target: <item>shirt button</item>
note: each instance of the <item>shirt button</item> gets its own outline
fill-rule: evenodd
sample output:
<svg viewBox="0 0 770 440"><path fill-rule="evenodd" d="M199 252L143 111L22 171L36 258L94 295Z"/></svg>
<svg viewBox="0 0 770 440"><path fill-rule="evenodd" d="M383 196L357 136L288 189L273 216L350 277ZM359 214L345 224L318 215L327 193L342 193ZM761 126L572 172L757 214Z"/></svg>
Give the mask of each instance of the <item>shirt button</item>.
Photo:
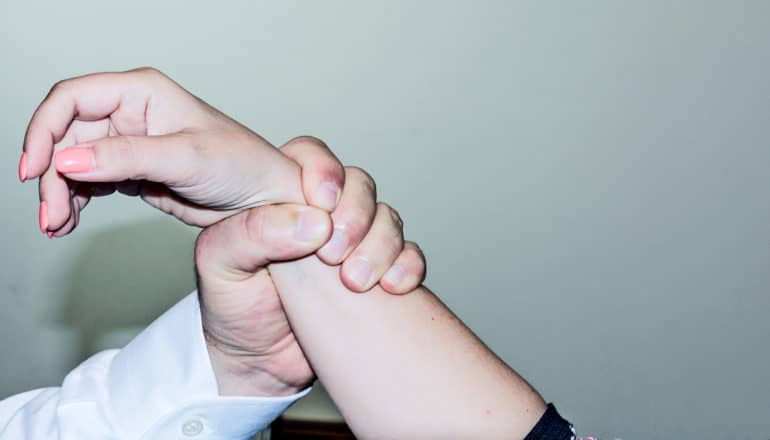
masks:
<svg viewBox="0 0 770 440"><path fill-rule="evenodd" d="M182 426L182 432L185 436L192 437L199 435L203 430L203 422L199 419L191 419L184 422Z"/></svg>

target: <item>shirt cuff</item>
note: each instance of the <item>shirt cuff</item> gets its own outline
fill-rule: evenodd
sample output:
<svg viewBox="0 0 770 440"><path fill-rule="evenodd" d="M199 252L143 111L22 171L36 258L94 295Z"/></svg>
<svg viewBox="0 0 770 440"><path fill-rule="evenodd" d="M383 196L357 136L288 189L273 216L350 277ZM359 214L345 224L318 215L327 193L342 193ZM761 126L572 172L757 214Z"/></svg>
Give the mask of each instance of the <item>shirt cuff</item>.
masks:
<svg viewBox="0 0 770 440"><path fill-rule="evenodd" d="M204 339L197 292L193 292L161 316L116 355L109 368L107 380L111 417L128 438L173 438L222 439L246 439L261 431L292 404L309 392L309 388L291 396L281 397L245 397L219 396L217 383Z"/></svg>

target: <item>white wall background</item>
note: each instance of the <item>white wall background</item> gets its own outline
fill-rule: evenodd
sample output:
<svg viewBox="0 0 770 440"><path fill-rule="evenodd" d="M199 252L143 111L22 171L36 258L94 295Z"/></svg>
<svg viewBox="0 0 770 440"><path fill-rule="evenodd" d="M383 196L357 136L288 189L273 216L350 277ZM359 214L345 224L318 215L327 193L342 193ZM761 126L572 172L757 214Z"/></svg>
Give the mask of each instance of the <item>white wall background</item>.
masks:
<svg viewBox="0 0 770 440"><path fill-rule="evenodd" d="M0 190L4 230L0 235L0 396L57 382L111 328L143 325L192 288L191 251L195 233L128 198L99 199L88 208L81 228L71 237L49 241L38 232L36 187L16 182L16 168L27 120L52 83L75 74L148 65L157 66L194 92L278 144L300 133L323 137L346 163L364 166L378 179L381 198L400 209L409 237L420 242L429 256L429 285L505 360L515 367L587 434L628 439L767 439L770 435L770 142L770 3L762 1L512 2L295 2L85 1L43 2L0 1Z"/></svg>

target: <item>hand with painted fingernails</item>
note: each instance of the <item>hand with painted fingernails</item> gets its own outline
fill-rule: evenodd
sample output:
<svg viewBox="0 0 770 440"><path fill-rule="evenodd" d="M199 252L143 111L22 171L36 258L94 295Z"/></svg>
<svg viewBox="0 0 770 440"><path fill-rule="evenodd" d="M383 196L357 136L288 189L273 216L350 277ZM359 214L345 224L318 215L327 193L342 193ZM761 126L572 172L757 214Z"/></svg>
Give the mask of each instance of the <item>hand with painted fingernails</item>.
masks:
<svg viewBox="0 0 770 440"><path fill-rule="evenodd" d="M250 207L279 203L306 203L334 213L334 234L319 254L328 264L341 264L363 238L376 214L374 202L355 212L342 204L338 209L346 174L338 161L322 141L312 137L297 137L277 150L260 136L207 104L155 69L143 68L126 72L93 74L57 82L35 112L28 126L18 174L22 181L38 178L40 198L39 221L41 230L50 237L67 235L78 225L82 211L93 197L109 195L116 191L139 196L150 205L188 224L205 227ZM378 261L368 261L355 254L353 261L342 268L341 277L355 291L365 291L376 281ZM405 275L397 266L382 280L386 289ZM283 152L306 150L292 159ZM372 180L359 171L356 176Z"/></svg>
<svg viewBox="0 0 770 440"><path fill-rule="evenodd" d="M141 196L147 203L192 225L206 226L249 207L281 202L304 203L300 186L299 167L257 134L210 106L155 69L143 68L126 72L93 74L61 81L54 86L35 112L28 126L19 167L20 181L39 178L40 207L39 216L41 230L51 236L65 236L78 225L81 211L92 197L110 194L116 190L125 194ZM343 182L334 175L328 175L315 189L314 201L327 211L335 207Z"/></svg>

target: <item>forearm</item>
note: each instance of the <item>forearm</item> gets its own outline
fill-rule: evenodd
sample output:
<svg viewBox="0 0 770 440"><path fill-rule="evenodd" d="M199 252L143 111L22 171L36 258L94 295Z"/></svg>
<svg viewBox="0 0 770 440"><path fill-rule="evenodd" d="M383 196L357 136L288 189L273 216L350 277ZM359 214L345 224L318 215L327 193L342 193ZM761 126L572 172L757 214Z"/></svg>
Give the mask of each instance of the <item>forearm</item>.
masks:
<svg viewBox="0 0 770 440"><path fill-rule="evenodd" d="M355 432L363 438L523 438L546 409L542 398L519 376L496 356L425 287L404 297L388 295L377 287L367 294L354 295L339 281L338 268L325 265L313 256L296 262L271 265L270 270L293 329L313 367Z"/></svg>

